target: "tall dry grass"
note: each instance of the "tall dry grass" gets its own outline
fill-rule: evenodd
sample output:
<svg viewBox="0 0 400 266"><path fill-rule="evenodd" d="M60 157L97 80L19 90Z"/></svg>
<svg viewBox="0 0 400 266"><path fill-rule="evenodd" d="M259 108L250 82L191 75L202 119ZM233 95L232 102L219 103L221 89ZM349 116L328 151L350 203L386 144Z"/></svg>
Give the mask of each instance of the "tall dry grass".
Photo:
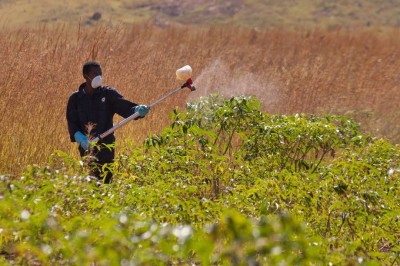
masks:
<svg viewBox="0 0 400 266"><path fill-rule="evenodd" d="M194 78L198 91L191 93L183 91L154 108L146 119L133 122L116 132L119 143L128 138L140 143L149 133L157 133L169 123L168 114L176 107L183 108L186 102L216 91L227 96L243 94L257 95L261 99L264 111L274 113L293 113L298 112L321 113L347 113L359 120L366 131L399 142L400 138L399 86L400 52L400 36L396 30L381 32L377 30L343 31L328 31L320 30L301 32L282 30L255 31L250 29L228 28L173 28L159 29L147 24L130 26L89 28L81 28L75 25L50 28L0 29L0 112L1 137L0 142L0 173L18 174L27 164L43 163L54 150L58 149L78 156L75 145L70 142L66 126L65 111L68 97L82 83L81 66L87 60L97 60L102 64L105 83L116 88L127 98L138 103L150 103L180 85L175 79L175 69L189 63L194 71Z"/></svg>

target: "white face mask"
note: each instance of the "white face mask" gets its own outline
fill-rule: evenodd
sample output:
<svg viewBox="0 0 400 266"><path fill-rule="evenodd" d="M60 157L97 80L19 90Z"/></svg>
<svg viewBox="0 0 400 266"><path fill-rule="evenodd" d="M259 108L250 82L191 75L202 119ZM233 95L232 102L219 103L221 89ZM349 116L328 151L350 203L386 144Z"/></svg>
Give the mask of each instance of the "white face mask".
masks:
<svg viewBox="0 0 400 266"><path fill-rule="evenodd" d="M102 76L100 75L95 77L94 77L91 82L92 89L93 87L94 89L100 87L102 84Z"/></svg>

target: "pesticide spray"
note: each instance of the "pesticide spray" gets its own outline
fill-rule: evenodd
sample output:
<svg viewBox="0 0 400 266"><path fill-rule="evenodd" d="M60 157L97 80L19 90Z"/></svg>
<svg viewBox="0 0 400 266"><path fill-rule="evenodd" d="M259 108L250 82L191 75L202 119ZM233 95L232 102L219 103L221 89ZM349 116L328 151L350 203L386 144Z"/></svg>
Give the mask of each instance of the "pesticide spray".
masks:
<svg viewBox="0 0 400 266"><path fill-rule="evenodd" d="M278 108L284 101L284 92L280 89L278 85L270 81L260 77L248 70L240 68L236 69L231 69L222 59L217 59L202 69L202 70L197 76L194 83L202 88L199 93L189 95L189 101L197 100L193 97L206 97L213 93L217 93L223 97L228 98L236 96L256 96L261 102L264 111L268 112L272 112Z"/></svg>

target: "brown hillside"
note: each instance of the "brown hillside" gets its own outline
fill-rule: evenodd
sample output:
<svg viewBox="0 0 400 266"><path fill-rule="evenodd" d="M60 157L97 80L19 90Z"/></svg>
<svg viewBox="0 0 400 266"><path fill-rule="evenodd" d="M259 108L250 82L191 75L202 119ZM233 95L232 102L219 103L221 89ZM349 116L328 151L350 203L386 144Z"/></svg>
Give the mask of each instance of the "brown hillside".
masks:
<svg viewBox="0 0 400 266"><path fill-rule="evenodd" d="M218 0L207 1L203 0L169 0L165 1L153 0L148 1L140 0L105 0L83 1L77 0L61 1L39 0L20 0L16 1L0 1L0 13L1 23L7 26L36 25L60 23L70 23L86 25L105 24L110 25L129 24L144 21L150 21L156 25L163 27L173 25L232 25L244 27L272 28L281 27L294 29L325 28L332 28L343 27L347 28L376 26L385 27L400 27L400 0L385 1L381 0L375 1L364 1L358 0L352 1L340 0L334 1L312 0L283 0L279 1L263 0L232 0L228 1Z"/></svg>

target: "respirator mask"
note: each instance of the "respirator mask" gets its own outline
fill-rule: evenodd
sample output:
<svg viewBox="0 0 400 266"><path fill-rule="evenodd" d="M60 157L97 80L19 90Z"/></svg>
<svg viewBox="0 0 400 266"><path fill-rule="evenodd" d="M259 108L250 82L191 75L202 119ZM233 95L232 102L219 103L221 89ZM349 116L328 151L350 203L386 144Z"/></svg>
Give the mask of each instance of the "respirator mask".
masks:
<svg viewBox="0 0 400 266"><path fill-rule="evenodd" d="M101 86L102 84L102 77L103 76L99 75L95 77L94 77L91 82L92 89L93 88L95 89Z"/></svg>

